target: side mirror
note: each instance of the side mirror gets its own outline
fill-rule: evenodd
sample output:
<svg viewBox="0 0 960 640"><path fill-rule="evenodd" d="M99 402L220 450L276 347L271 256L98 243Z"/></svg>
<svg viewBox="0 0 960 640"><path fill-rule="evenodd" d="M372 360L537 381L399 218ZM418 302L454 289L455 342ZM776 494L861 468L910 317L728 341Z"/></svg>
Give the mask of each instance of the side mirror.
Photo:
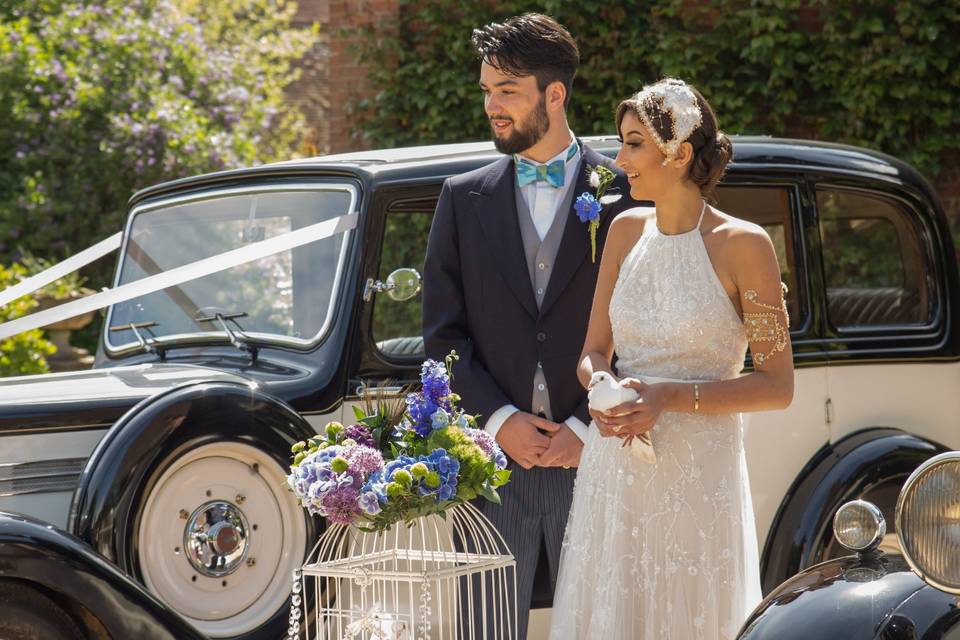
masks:
<svg viewBox="0 0 960 640"><path fill-rule="evenodd" d="M369 278L364 289L363 300L368 303L375 293L386 292L390 299L397 301L405 301L410 299L420 292L422 279L420 275L414 268L399 268L390 273L385 282Z"/></svg>

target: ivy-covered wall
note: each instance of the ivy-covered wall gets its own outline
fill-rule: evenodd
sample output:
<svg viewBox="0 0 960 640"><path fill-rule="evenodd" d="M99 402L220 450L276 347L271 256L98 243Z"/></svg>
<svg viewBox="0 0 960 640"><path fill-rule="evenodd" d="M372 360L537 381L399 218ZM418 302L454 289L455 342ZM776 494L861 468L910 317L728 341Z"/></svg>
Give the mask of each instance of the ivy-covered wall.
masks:
<svg viewBox="0 0 960 640"><path fill-rule="evenodd" d="M457 0L400 0L396 19L368 24L357 52L377 90L371 97L354 103L356 133L362 146L378 147L485 139L489 136L477 82L478 64L469 41L472 28L527 11L539 11L554 16L573 33L581 48L582 65L575 83L570 113L573 131L583 135L613 132L612 111L619 100L661 76L679 76L698 86L712 103L726 132L810 138L850 143L878 149L910 162L934 181L953 216L960 219L960 2L956 0L860 0L854 2L827 0L507 0L464 2Z"/></svg>

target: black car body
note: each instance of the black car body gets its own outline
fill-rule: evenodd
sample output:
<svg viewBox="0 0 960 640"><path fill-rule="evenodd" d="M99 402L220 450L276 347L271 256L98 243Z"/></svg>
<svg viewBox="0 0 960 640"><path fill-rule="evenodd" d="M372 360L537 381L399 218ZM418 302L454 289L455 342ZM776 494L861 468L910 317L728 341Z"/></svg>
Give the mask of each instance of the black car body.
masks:
<svg viewBox="0 0 960 640"><path fill-rule="evenodd" d="M348 231L199 279L117 304L109 309L94 371L0 380L0 509L38 517L77 536L210 637L273 638L285 630L288 570L302 561L323 523L307 518L280 490L291 444L317 431L328 420L350 420L352 404L363 402L379 385L394 393L417 379L422 357L419 299L396 303L384 292L388 274L398 267L421 268L429 222L444 179L491 162L499 156L488 142L325 156L183 179L147 188L132 197L116 279L117 287L203 259L337 219L350 220ZM747 442L766 592L801 569L842 553L828 534L833 511L850 497L868 497L888 512L905 477L925 458L960 444L952 423L928 408L925 398L960 379L958 343L958 275L950 234L941 206L927 182L906 164L877 152L823 143L765 138L735 138L735 156L718 193L720 208L763 225L774 239L789 294L798 394L789 413L755 415ZM899 256L866 273L850 263L864 241L875 254ZM236 540L217 551L207 539L223 520ZM609 157L619 148L612 137L584 141ZM857 401L866 391L877 399L872 409ZM537 601L549 607L549 587Z"/></svg>

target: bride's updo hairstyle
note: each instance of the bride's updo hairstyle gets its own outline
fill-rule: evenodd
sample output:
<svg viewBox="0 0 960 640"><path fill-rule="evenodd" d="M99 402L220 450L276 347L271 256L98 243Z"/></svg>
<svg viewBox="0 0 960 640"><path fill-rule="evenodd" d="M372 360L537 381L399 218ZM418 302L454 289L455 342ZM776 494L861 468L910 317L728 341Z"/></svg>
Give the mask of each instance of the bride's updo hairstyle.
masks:
<svg viewBox="0 0 960 640"><path fill-rule="evenodd" d="M693 157L688 170L688 178L698 186L703 197L711 197L717 184L722 177L733 152L731 140L719 129L714 111L698 90L679 79L666 78L651 85L647 85L638 93L620 103L616 110L616 123L618 132L628 110L634 112L654 138L658 146L666 157L664 164L675 156L683 142L689 142L693 150Z"/></svg>

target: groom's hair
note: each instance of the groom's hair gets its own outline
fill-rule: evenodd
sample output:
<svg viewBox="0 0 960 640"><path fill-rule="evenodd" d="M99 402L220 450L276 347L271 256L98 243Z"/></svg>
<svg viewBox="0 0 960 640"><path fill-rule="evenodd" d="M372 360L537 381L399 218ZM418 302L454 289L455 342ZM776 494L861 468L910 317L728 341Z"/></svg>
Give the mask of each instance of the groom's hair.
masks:
<svg viewBox="0 0 960 640"><path fill-rule="evenodd" d="M549 16L535 13L528 13L511 18L504 23L491 23L472 32L472 41L481 59L503 73L513 76L535 76L541 93L553 82L562 82L566 89L565 105L569 101L573 81L579 62L579 50L573 38L565 28Z"/></svg>

